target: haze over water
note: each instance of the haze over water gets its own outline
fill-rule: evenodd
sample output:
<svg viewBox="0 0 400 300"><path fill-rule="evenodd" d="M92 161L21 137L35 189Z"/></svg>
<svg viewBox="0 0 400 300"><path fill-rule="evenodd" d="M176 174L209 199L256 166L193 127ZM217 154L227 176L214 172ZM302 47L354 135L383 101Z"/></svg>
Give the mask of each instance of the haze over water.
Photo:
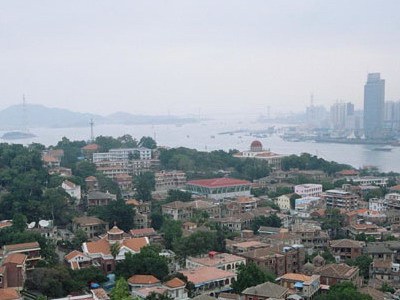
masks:
<svg viewBox="0 0 400 300"><path fill-rule="evenodd" d="M125 134L129 134L138 139L143 136L150 136L156 139L158 145L172 147L186 147L204 151L237 149L242 150L247 150L251 142L256 139L260 140L265 148L280 154L300 154L306 152L326 159L348 164L358 168L364 166L376 166L382 171L387 172L391 171L400 172L400 162L399 158L400 148L393 148L391 152L373 151L377 146L373 145L335 144L308 142L292 142L284 141L277 134L264 138L259 138L251 136L246 132L222 135L218 133L243 129L256 130L266 130L271 124L264 124L244 119L228 119L222 120L211 120L179 126L173 125L111 125L95 126L95 136L104 135L117 137ZM64 136L72 140L88 140L90 136L90 127L85 128L37 128L30 130L38 137L25 140L16 140L11 142L27 144L34 142L42 143L47 146L54 145Z"/></svg>

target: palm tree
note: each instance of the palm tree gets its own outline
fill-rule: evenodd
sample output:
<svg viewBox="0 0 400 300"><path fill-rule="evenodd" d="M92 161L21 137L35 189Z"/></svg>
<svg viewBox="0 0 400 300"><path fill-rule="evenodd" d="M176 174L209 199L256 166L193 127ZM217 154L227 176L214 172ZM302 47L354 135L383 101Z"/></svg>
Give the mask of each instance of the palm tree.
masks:
<svg viewBox="0 0 400 300"><path fill-rule="evenodd" d="M120 248L120 244L116 242L117 243L112 244L110 248L111 253L114 258L115 260L118 254L119 254Z"/></svg>

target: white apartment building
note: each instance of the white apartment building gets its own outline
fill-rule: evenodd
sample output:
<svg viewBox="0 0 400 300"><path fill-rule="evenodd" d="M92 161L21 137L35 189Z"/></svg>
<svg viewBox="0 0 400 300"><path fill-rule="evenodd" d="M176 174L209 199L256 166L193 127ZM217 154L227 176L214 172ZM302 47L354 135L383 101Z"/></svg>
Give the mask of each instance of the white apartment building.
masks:
<svg viewBox="0 0 400 300"><path fill-rule="evenodd" d="M150 160L152 157L152 150L147 148L142 147L140 148L128 148L114 149L110 149L109 152L99 153L94 153L93 156L93 162L96 163L103 161L125 161L130 160L128 159L132 156L138 155L136 159L145 160Z"/></svg>
<svg viewBox="0 0 400 300"><path fill-rule="evenodd" d="M376 211L381 212L386 210L387 208L387 201L384 199L373 198L369 200L369 207L368 205L369 210L374 211Z"/></svg>
<svg viewBox="0 0 400 300"><path fill-rule="evenodd" d="M400 194L396 193L389 193L385 195L385 199L388 208L400 209Z"/></svg>
<svg viewBox="0 0 400 300"><path fill-rule="evenodd" d="M65 191L67 193L72 197L77 199L80 200L81 198L81 186L79 185L77 185L72 182L68 180L64 180L66 181L63 181L61 186Z"/></svg>
<svg viewBox="0 0 400 300"><path fill-rule="evenodd" d="M368 176L364 177L351 177L347 178L346 177L347 181L351 181L356 184L363 185L373 185L386 186L388 181L388 178L386 177L371 177Z"/></svg>
<svg viewBox="0 0 400 300"><path fill-rule="evenodd" d="M321 184L303 184L299 185L296 185L294 188L294 192L304 198L309 197L319 197L322 193L323 189Z"/></svg>

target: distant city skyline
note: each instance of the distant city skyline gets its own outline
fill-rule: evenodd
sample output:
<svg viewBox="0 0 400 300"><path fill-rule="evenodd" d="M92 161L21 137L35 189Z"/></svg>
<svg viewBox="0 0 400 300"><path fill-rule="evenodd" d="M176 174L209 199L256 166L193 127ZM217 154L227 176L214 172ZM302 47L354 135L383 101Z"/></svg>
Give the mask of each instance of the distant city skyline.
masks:
<svg viewBox="0 0 400 300"><path fill-rule="evenodd" d="M26 94L27 103L106 115L111 111L124 111L141 114L204 114L267 114L268 106L272 116L285 112L302 112L310 102L310 94L314 93L314 104L329 107L337 100L354 103L356 110L363 108L363 84L368 73L380 72L386 80L386 101L400 100L400 74L399 67L400 39L398 35L400 2L395 0L384 1L377 10L376 1L364 0L327 2L322 0L274 1L255 0L189 1L179 0L163 2L133 1L59 1L43 0L41 5L25 0L5 0L0 9L0 65L0 109L22 102L22 94Z"/></svg>

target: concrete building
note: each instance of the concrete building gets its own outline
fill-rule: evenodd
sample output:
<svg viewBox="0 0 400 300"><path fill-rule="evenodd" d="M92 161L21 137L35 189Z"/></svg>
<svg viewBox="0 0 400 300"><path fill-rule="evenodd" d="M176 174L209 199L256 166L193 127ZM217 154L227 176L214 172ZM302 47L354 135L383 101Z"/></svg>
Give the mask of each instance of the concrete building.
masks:
<svg viewBox="0 0 400 300"><path fill-rule="evenodd" d="M367 81L364 87L364 132L366 137L370 139L376 139L382 137L383 129L384 111L385 101L385 80L380 78L380 73L369 73L368 76Z"/></svg>
<svg viewBox="0 0 400 300"><path fill-rule="evenodd" d="M212 179L204 179L188 181L186 187L188 191L194 194L201 195L205 196L205 197L217 200L221 200L225 198L232 198L241 196L248 197L250 196L251 182L244 180L237 179L231 178L216 178Z"/></svg>
<svg viewBox="0 0 400 300"><path fill-rule="evenodd" d="M290 196L293 194L288 194L286 195L282 195L276 198L274 202L278 205L281 210L289 210L291 209L290 200Z"/></svg>
<svg viewBox="0 0 400 300"><path fill-rule="evenodd" d="M116 195L106 192L108 193L106 193L98 191L91 191L93 192L89 192L87 196L87 203L88 207L105 206L109 204L113 201L116 201Z"/></svg>
<svg viewBox="0 0 400 300"><path fill-rule="evenodd" d="M266 161L269 167L273 170L280 170L281 168L281 164L282 160L285 156L286 155L277 154L272 152L268 150L264 150L261 142L256 140L251 143L249 151L245 151L234 154L233 156L239 158L249 158L260 159Z"/></svg>
<svg viewBox="0 0 400 300"><path fill-rule="evenodd" d="M345 190L331 189L333 190L328 190L324 193L322 194L321 198L325 201L327 209L328 208L335 208L349 210L354 210L358 208L358 201L359 197L358 196L348 192L344 191Z"/></svg>
<svg viewBox="0 0 400 300"><path fill-rule="evenodd" d="M89 239L100 236L109 230L109 226L108 223L98 218L90 216L81 216L83 217L78 217L74 218L72 222L73 230L75 232L79 230L83 230L86 234Z"/></svg>
<svg viewBox="0 0 400 300"><path fill-rule="evenodd" d="M320 275L313 275L309 276L302 274L292 273L288 273L276 279L280 285L291 290L294 290L302 299L307 300L312 299L316 296L320 289Z"/></svg>
<svg viewBox="0 0 400 300"><path fill-rule="evenodd" d="M186 267L189 269L201 267L205 266L219 268L217 269L232 271L237 272L238 266L246 264L246 259L242 257L235 255L227 253L219 253L214 251L210 251L207 255L205 255L198 257L190 257L186 258Z"/></svg>
<svg viewBox="0 0 400 300"><path fill-rule="evenodd" d="M320 275L320 283L325 285L329 285L331 286L341 282L347 281L352 282L355 286L359 287L361 285L361 281L359 275L359 267L353 267L349 266L346 264L343 263L339 264L330 264L319 267L314 270L314 274Z"/></svg>
<svg viewBox="0 0 400 300"><path fill-rule="evenodd" d="M81 199L81 186L74 183L68 180L64 180L62 183L61 187L65 190L65 192L69 194L71 197L76 199L79 200Z"/></svg>
<svg viewBox="0 0 400 300"><path fill-rule="evenodd" d="M114 149L110 149L109 152L101 153L93 153L93 161L95 164L102 161L118 161L139 159L142 160L150 160L152 157L152 153L151 149L145 148L141 147L143 148L126 148Z"/></svg>
<svg viewBox="0 0 400 300"><path fill-rule="evenodd" d="M246 289L242 292L244 299L242 300L254 300L275 299L286 299L286 297L290 294L289 292L289 288L287 288L271 282L266 282Z"/></svg>
<svg viewBox="0 0 400 300"><path fill-rule="evenodd" d="M155 187L156 191L166 191L170 189L177 189L182 188L186 185L187 179L186 177L186 173L181 171L161 171L159 172L155 172Z"/></svg>
<svg viewBox="0 0 400 300"><path fill-rule="evenodd" d="M362 250L365 243L348 239L343 239L339 240L334 240L330 241L330 247L332 255L333 255L338 263L340 262L344 262L349 259L355 259L360 256L362 255Z"/></svg>
<svg viewBox="0 0 400 300"><path fill-rule="evenodd" d="M302 184L300 185L296 185L294 188L294 192L304 198L305 197L319 197L322 193L322 185L320 184Z"/></svg>

